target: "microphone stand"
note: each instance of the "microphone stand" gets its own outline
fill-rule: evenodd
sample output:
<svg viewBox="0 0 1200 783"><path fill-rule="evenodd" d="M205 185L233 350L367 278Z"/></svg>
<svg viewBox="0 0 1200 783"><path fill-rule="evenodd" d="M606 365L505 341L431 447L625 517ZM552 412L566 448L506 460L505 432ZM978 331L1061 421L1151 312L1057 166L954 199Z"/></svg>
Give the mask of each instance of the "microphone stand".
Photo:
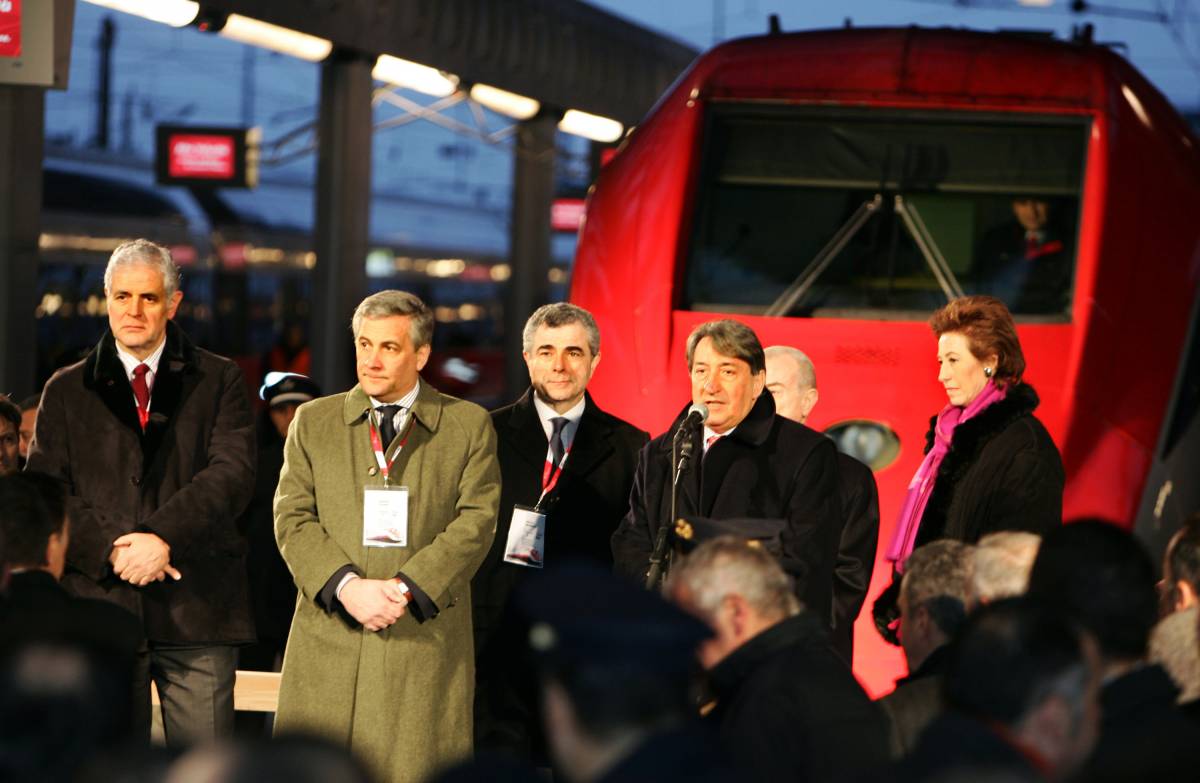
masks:
<svg viewBox="0 0 1200 783"><path fill-rule="evenodd" d="M677 517L678 494L680 478L687 469L694 449L694 444L690 436L689 420L685 420L672 438L672 480L670 510L670 518L658 529L650 561L650 565L646 581L646 590L657 590L670 565L667 547L669 531L675 524Z"/></svg>

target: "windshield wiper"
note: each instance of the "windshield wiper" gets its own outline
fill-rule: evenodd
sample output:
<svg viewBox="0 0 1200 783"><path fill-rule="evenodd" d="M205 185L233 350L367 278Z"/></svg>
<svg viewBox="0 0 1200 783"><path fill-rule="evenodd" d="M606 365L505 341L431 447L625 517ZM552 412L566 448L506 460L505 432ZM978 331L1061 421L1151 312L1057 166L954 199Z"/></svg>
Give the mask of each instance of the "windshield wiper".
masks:
<svg viewBox="0 0 1200 783"><path fill-rule="evenodd" d="M955 275L928 229L914 202L906 202L902 195L897 194L894 198L894 210L900 217L946 297L947 301L964 296L964 292Z"/></svg>
<svg viewBox="0 0 1200 783"><path fill-rule="evenodd" d="M883 202L882 195L877 192L871 201L864 201L818 253L799 275L763 313L768 316L786 316L804 297L818 278L852 239L880 208Z"/></svg>

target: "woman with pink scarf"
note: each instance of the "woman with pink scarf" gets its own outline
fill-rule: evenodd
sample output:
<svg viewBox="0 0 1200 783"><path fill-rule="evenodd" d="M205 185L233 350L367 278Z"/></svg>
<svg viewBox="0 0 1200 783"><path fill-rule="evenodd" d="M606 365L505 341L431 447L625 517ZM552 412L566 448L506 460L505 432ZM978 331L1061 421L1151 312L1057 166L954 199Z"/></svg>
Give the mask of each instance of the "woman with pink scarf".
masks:
<svg viewBox="0 0 1200 783"><path fill-rule="evenodd" d="M1009 529L1026 530L1041 534L1060 524L1064 475L1060 454L1043 425L1033 414L1039 401L1034 389L1022 381L1025 362L1011 314L1001 300L983 295L958 298L934 313L929 322L937 339L938 380L947 392L948 404L931 421L924 459L910 483L886 557L894 563L896 578L876 603L874 613L881 632L895 619L900 574L911 551L927 542L947 538L973 543L987 533Z"/></svg>

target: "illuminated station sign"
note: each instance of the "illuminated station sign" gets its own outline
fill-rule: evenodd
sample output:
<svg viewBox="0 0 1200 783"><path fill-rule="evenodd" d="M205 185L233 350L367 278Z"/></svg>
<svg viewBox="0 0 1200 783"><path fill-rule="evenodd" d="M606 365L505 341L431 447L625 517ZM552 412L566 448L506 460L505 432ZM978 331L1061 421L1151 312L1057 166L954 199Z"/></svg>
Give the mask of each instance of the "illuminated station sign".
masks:
<svg viewBox="0 0 1200 783"><path fill-rule="evenodd" d="M159 125L157 129L156 148L156 173L159 184L170 185L251 188L257 184L258 129Z"/></svg>

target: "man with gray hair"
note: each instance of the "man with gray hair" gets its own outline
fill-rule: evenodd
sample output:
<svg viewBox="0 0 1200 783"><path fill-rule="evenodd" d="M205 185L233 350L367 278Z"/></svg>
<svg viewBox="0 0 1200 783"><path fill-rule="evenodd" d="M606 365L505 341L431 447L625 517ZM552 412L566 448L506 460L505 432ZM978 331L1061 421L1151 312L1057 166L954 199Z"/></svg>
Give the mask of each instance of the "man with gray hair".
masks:
<svg viewBox="0 0 1200 783"><path fill-rule="evenodd" d="M891 720L891 744L893 756L898 758L912 751L920 734L941 711L941 679L950 651L950 641L967 618L966 605L971 567L972 546L955 540L944 539L931 542L915 550L906 562L899 598L901 643L909 670L909 675L897 681L895 690L880 701Z"/></svg>
<svg viewBox="0 0 1200 783"><path fill-rule="evenodd" d="M796 596L829 628L832 601L832 583L842 516L838 484L838 454L832 441L801 424L777 415L772 395L766 392L765 356L757 335L747 326L730 318L702 323L693 329L686 343L686 358L691 380L691 407L685 407L667 432L650 442L641 452L627 516L614 535L612 544L617 571L644 583L658 554L658 541L682 516L722 520L749 519L774 522L779 533L782 566L793 576ZM678 504L671 503L678 455L690 449L691 457L678 479Z"/></svg>
<svg viewBox="0 0 1200 783"><path fill-rule="evenodd" d="M821 619L799 605L784 569L765 550L733 536L721 536L704 542L672 569L664 589L669 597L712 627L715 637L700 644L698 655L716 705L707 716L734 759L757 773L757 779L807 781L840 779L871 770L887 760L886 721L878 706L872 703L846 665L831 648Z"/></svg>
<svg viewBox="0 0 1200 783"><path fill-rule="evenodd" d="M972 559L973 563L969 580L968 609L974 610L977 606L1007 597L1012 597L1024 594L1028 585L1029 578L1041 541L1041 536L1031 532L1010 530L991 533L981 538L974 546Z"/></svg>
<svg viewBox="0 0 1200 783"><path fill-rule="evenodd" d="M236 645L254 640L237 520L252 494L255 480L255 436L247 389L237 364L196 347L173 320L182 298L179 272L167 248L140 238L115 248L104 274L109 329L85 360L57 371L45 387L28 460L29 469L50 474L64 485L72 527L62 586L78 596L108 600L125 608L141 619L146 639L135 677L134 718L140 735L148 741L151 721L150 681L157 685L167 743L174 748L232 732Z"/></svg>
<svg viewBox="0 0 1200 783"><path fill-rule="evenodd" d="M545 759L532 677L515 676L525 660L526 645L521 625L506 611L514 590L523 582L536 581L543 571L571 560L589 560L611 570L610 538L627 511L638 451L650 439L647 433L602 410L587 392L587 386L601 359L599 330L591 314L576 305L560 302L539 307L528 319L523 332L523 354L532 385L519 400L490 414L497 436L502 488L497 530L492 547L472 583L477 669L475 732L477 746Z"/></svg>
<svg viewBox="0 0 1200 783"><path fill-rule="evenodd" d="M879 507L877 486L871 469L851 456L838 452L839 486L843 517L833 581L832 628L831 638L835 647L848 663L853 661L854 624L865 600L874 567L879 528ZM777 345L765 348L767 388L774 398L778 414L805 425L819 398L815 370L811 361L804 353L794 347Z"/></svg>
<svg viewBox="0 0 1200 783"><path fill-rule="evenodd" d="M300 592L284 659L276 732L312 732L348 746L383 781L420 781L472 751L471 716L474 677L470 581L493 540L500 489L495 432L484 409L440 393L418 376L431 354L434 314L417 296L390 289L363 299L352 317L358 383L351 391L301 404L290 427L274 506L276 540Z"/></svg>

